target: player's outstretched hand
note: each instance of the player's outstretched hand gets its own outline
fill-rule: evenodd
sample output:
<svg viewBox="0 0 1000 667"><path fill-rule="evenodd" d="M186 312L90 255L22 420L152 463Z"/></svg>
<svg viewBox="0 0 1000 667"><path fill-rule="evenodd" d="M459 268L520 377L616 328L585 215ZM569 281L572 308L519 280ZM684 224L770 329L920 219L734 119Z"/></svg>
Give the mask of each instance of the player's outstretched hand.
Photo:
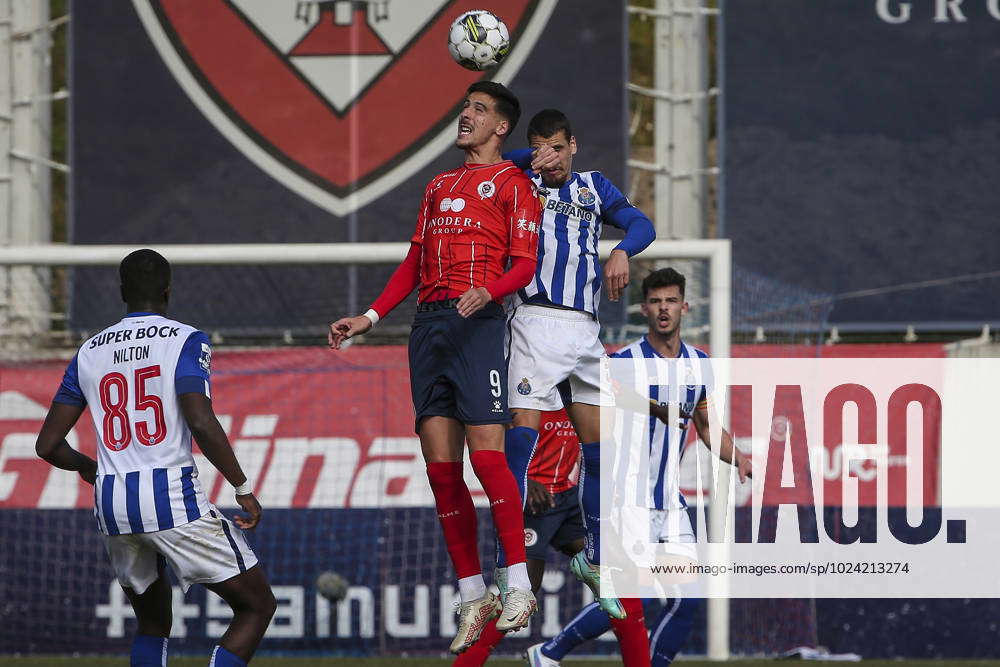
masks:
<svg viewBox="0 0 1000 667"><path fill-rule="evenodd" d="M533 171L540 174L543 170L555 167L559 165L559 155L551 146L543 145L533 151L532 160L530 166Z"/></svg>
<svg viewBox="0 0 1000 667"><path fill-rule="evenodd" d="M527 506L529 511L535 515L543 513L556 505L554 499L545 486L529 478L527 490Z"/></svg>
<svg viewBox="0 0 1000 667"><path fill-rule="evenodd" d="M604 269L604 279L607 287L608 297L610 301L618 301L622 292L629 282L629 264L627 252L617 249L612 251L609 259L605 262Z"/></svg>
<svg viewBox="0 0 1000 667"><path fill-rule="evenodd" d="M262 513L262 508L254 494L249 494L235 496L237 502L243 510L247 512L247 516L240 515L236 515L234 519L237 526L244 530L249 530L254 528L259 523Z"/></svg>
<svg viewBox="0 0 1000 667"><path fill-rule="evenodd" d="M486 287L470 288L460 297L456 307L459 315L464 318L469 317L483 308L493 299Z"/></svg>
<svg viewBox="0 0 1000 667"><path fill-rule="evenodd" d="M330 324L328 336L328 342L331 349L340 349L343 342L356 335L362 334L366 332L371 328L372 324L371 320L363 315L359 316L343 318Z"/></svg>

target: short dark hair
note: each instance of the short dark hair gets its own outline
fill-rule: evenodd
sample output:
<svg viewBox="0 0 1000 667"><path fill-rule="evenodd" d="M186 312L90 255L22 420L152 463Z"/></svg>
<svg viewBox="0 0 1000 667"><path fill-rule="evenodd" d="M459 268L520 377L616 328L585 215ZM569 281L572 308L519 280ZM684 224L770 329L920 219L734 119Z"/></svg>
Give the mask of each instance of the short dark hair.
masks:
<svg viewBox="0 0 1000 667"><path fill-rule="evenodd" d="M645 277L642 283L643 297L645 300L650 290L674 285L678 286L682 298L685 295L686 277L671 267L668 267L654 271Z"/></svg>
<svg viewBox="0 0 1000 667"><path fill-rule="evenodd" d="M141 249L133 252L126 256L120 264L119 269L122 297L128 304L133 305L155 303L161 301L170 285L171 274L170 263L161 255L152 249Z"/></svg>
<svg viewBox="0 0 1000 667"><path fill-rule="evenodd" d="M548 138L552 137L561 130L564 131L567 141L573 136L570 122L567 116L563 112L556 109L545 109L535 114L529 123L527 131L527 138L530 144L532 137Z"/></svg>
<svg viewBox="0 0 1000 667"><path fill-rule="evenodd" d="M468 87L467 94L482 92L492 97L496 102L496 109L502 116L508 120L509 127L505 138L511 134L518 123L521 113L519 100L510 90L503 85L494 81L478 81Z"/></svg>

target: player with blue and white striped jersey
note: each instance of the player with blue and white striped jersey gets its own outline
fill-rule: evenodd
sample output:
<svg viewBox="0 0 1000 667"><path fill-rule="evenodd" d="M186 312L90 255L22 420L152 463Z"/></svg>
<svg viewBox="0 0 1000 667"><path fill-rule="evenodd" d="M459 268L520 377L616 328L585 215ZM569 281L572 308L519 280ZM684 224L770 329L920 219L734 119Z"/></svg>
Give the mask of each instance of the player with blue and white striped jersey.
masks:
<svg viewBox="0 0 1000 667"><path fill-rule="evenodd" d="M513 427L506 433L505 446L508 462L523 492L541 413L565 407L581 441L583 454L579 490L587 535L586 550L574 558L570 568L587 582L609 613L621 619L625 613L616 599L598 597L600 495L599 490L600 392L600 368L605 352L599 338L598 312L602 285L606 285L609 299L616 301L629 281L629 258L642 251L656 237L652 223L600 172L573 172L572 166L577 144L568 119L560 110L545 109L531 119L527 132L530 149L510 154L517 165L538 170L528 172L544 201L538 246L538 261L534 279L508 302L508 359L509 405L513 414ZM602 268L598 256L598 242L604 223L626 230L625 235Z"/></svg>
<svg viewBox="0 0 1000 667"><path fill-rule="evenodd" d="M706 446L711 447L708 417L709 397L712 385L711 367L705 352L682 341L680 335L681 320L688 311L688 305L684 298L686 278L671 267L651 272L643 282L643 300L640 310L647 319L648 331L645 336L611 355L616 358L651 359L677 359L681 361L670 372L684 373L683 377L664 385L650 387L650 434L648 507L654 511L654 521L663 529L653 536L665 542L693 542L694 538L686 512L687 504L680 490L680 464L689 424L693 422ZM750 474L750 459L733 446L732 436L723 428L720 458L737 466L741 482ZM655 367L650 367L648 373L655 376Z"/></svg>
<svg viewBox="0 0 1000 667"><path fill-rule="evenodd" d="M133 252L120 263L121 293L129 314L85 342L69 364L35 445L39 456L58 468L75 471L95 488L95 513L113 568L135 611L139 626L131 652L131 665L166 665L173 593L163 565L169 563L185 593L192 583L201 583L227 601L235 611L232 623L212 653L211 666L246 666L273 616L275 604L268 582L241 530L210 504L200 485L192 453L192 437L196 438L205 456L233 486L237 502L249 515L235 518L239 528L252 529L260 520L261 508L212 409L210 383L211 348L206 334L166 316L171 267L161 255L149 249ZM97 436L97 461L72 449L64 439L88 405Z"/></svg>
<svg viewBox="0 0 1000 667"><path fill-rule="evenodd" d="M647 321L648 331L644 337L614 353L611 357L641 360L680 359L675 371L685 373L681 381L650 387L651 400L649 424L650 468L648 502L651 509L651 539L676 545L675 553L695 557L695 539L680 486L679 466L689 423L694 423L704 444L711 449L708 414L712 377L707 353L681 341L681 322L689 307L685 298L685 277L671 267L650 273L644 280L641 310ZM667 667L686 642L701 600L696 598L675 597L667 600L650 628L649 655L651 667ZM555 637L543 644L537 644L527 649L528 663L534 667L558 667L563 657L586 640L596 638L611 629L611 623L595 602L586 607ZM719 458L736 465L741 483L751 475L751 460L735 448L731 435L723 428ZM651 361L648 375L656 376L655 361ZM619 396L619 405L636 400ZM675 384L678 389L677 395L672 394Z"/></svg>

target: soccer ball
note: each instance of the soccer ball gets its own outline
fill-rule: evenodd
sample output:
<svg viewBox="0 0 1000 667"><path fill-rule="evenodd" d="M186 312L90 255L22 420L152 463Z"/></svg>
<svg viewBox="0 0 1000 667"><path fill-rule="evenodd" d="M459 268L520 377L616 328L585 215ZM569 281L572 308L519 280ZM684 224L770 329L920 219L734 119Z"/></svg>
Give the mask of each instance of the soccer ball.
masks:
<svg viewBox="0 0 1000 667"><path fill-rule="evenodd" d="M479 71L496 67L506 56L510 49L510 38L508 28L500 18L487 10L475 10L463 14L452 23L449 33L449 52L456 62L467 69Z"/></svg>
<svg viewBox="0 0 1000 667"><path fill-rule="evenodd" d="M317 577L315 585L318 592L325 598L333 602L338 602L342 600L346 597L349 585L346 579L338 573L331 571L324 571Z"/></svg>

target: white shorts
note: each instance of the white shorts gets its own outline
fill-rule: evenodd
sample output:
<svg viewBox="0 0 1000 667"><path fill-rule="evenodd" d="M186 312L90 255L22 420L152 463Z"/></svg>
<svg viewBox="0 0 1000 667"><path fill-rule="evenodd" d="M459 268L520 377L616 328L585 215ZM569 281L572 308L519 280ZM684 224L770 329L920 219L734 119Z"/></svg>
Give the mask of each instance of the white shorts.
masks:
<svg viewBox="0 0 1000 667"><path fill-rule="evenodd" d="M650 541L671 545L669 551L695 559L697 555L695 538L687 509L672 509L664 510L650 509Z"/></svg>
<svg viewBox="0 0 1000 667"><path fill-rule="evenodd" d="M569 382L570 402L601 406L600 385L601 360L605 355L605 349L599 339L600 325L595 319L585 312L547 307L522 303L513 312L508 321L508 377L509 383L508 402L510 407L550 411L565 407L557 385L565 381Z"/></svg>
<svg viewBox="0 0 1000 667"><path fill-rule="evenodd" d="M218 583L238 575L256 565L258 560L239 528L223 516L216 508L209 513L196 520L171 529L152 532L105 536L105 545L118 581L123 586L131 588L141 595L159 576L158 560L161 555L170 566L185 593L193 583Z"/></svg>

